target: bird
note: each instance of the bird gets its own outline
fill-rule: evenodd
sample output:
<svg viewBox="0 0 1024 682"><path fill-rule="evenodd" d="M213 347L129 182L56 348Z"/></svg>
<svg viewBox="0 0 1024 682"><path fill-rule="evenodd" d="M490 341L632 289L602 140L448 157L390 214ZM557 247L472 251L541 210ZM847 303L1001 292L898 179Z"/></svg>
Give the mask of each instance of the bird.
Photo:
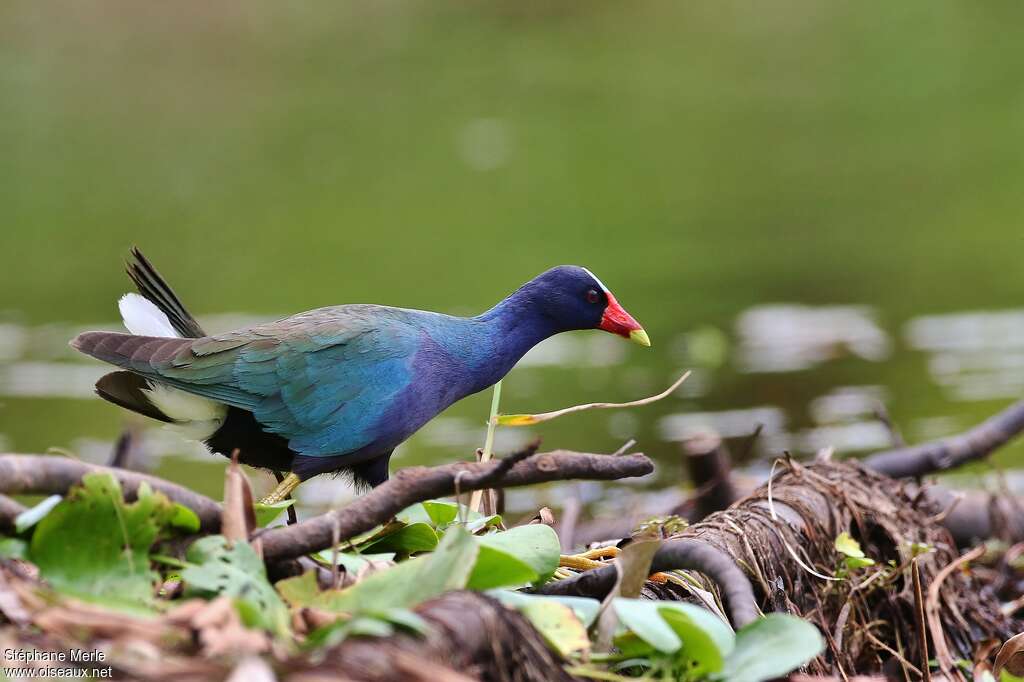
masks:
<svg viewBox="0 0 1024 682"><path fill-rule="evenodd" d="M87 330L69 342L76 350L120 368L99 378L95 393L113 404L164 423L190 440L202 441L211 452L229 456L237 450L241 462L274 472L280 484L262 502L273 503L286 499L301 482L326 472L347 475L358 488L374 488L389 479L389 460L394 449L454 402L496 384L534 346L553 335L574 330L600 329L650 347L648 334L590 269L568 265L554 267L528 281L489 310L471 317L371 304L352 304L324 307L222 333L207 334L149 260L133 246L125 266L139 293L123 295L118 304L127 333Z"/></svg>

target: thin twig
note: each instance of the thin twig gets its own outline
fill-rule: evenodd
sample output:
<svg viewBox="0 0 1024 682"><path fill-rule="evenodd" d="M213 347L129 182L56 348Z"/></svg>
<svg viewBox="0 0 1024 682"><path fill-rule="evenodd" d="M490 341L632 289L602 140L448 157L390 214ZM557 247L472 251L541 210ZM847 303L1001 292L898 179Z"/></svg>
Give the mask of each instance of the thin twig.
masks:
<svg viewBox="0 0 1024 682"><path fill-rule="evenodd" d="M613 409L635 407L646 405L664 399L672 393L690 376L691 372L687 371L667 389L659 394L636 400L622 403L616 403L602 402L577 405L550 412L535 414L518 414L498 415L496 424L504 426L526 426L550 420L569 414L592 409Z"/></svg>
<svg viewBox="0 0 1024 682"><path fill-rule="evenodd" d="M964 564L979 558L985 553L986 547L982 545L963 555L938 571L928 588L928 593L925 605L928 627L935 650L935 656L943 673L947 676L963 680L956 668L955 661L948 648L939 614L940 589L943 582L947 577Z"/></svg>
<svg viewBox="0 0 1024 682"><path fill-rule="evenodd" d="M920 568L918 558L914 557L910 564L914 594L916 624L921 652L921 667L924 682L931 682L928 649L928 638L927 634L928 628L925 615L925 601L923 593Z"/></svg>

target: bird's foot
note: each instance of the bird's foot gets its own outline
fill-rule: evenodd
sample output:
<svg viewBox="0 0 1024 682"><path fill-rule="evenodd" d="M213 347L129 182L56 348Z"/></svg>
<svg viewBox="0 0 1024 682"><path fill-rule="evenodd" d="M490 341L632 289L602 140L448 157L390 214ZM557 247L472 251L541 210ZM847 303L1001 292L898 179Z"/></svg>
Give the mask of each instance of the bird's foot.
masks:
<svg viewBox="0 0 1024 682"><path fill-rule="evenodd" d="M275 504L282 501L288 497L291 493L301 482L299 476L294 473L290 473L282 479L277 486L271 493L261 500L261 504Z"/></svg>

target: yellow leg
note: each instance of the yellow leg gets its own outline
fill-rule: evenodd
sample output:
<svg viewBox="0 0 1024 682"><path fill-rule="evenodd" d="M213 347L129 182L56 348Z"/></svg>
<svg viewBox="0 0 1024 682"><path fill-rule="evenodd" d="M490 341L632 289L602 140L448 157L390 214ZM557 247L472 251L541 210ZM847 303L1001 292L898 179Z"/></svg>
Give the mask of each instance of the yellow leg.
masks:
<svg viewBox="0 0 1024 682"><path fill-rule="evenodd" d="M271 493L261 500L261 504L274 504L282 501L301 483L301 479L294 473L289 473L277 486Z"/></svg>

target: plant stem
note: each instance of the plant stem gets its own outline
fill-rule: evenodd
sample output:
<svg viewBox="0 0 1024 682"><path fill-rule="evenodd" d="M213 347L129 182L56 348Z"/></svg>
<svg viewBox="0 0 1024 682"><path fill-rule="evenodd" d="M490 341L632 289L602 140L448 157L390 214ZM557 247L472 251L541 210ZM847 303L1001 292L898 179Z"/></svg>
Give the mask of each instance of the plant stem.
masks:
<svg viewBox="0 0 1024 682"><path fill-rule="evenodd" d="M502 382L499 380L494 386L486 436L482 454L479 460L481 462L488 462L492 457L493 442L497 423L497 416L500 404L501 388ZM480 505L484 491L478 490L473 492L469 505L469 509L474 512L479 510Z"/></svg>

